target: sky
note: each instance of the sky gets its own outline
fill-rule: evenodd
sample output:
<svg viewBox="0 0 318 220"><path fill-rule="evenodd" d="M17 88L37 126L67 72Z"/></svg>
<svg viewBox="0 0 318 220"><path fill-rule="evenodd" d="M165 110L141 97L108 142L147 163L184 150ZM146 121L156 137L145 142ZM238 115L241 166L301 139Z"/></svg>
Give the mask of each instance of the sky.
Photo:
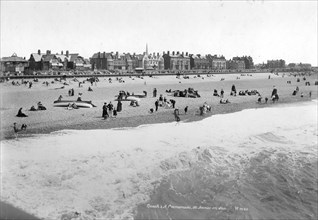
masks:
<svg viewBox="0 0 318 220"><path fill-rule="evenodd" d="M42 53L49 49L53 53L69 50L70 53L78 53L88 59L96 52L143 53L147 43L149 52L178 51L193 54L211 54L224 55L227 60L235 56L251 55L255 63L262 63L272 59L283 59L288 63L310 63L317 67L317 30L317 1L285 1L262 1L258 0L234 1L129 1L7 1L1 0L1 20L0 33L1 37L0 52L1 57L11 56L14 52L19 56L29 58L31 53L35 53L40 49Z"/></svg>

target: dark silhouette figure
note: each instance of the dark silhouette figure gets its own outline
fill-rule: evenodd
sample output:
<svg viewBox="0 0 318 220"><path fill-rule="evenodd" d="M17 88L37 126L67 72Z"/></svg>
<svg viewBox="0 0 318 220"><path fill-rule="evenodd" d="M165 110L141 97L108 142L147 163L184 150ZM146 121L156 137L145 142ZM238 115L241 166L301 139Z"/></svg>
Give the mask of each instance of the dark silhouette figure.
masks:
<svg viewBox="0 0 318 220"><path fill-rule="evenodd" d="M157 95L157 90L158 89L154 88L153 93L153 97L156 97Z"/></svg>
<svg viewBox="0 0 318 220"><path fill-rule="evenodd" d="M17 115L15 116L20 117L29 117L27 115L22 112L22 108L20 108Z"/></svg>
<svg viewBox="0 0 318 220"><path fill-rule="evenodd" d="M179 110L177 109L175 109L174 112L174 116L176 121L179 122L180 120L179 114Z"/></svg>
<svg viewBox="0 0 318 220"><path fill-rule="evenodd" d="M160 101L156 100L155 105L155 110L158 111L159 102Z"/></svg>
<svg viewBox="0 0 318 220"><path fill-rule="evenodd" d="M185 114L187 114L188 108L188 107L187 105L184 109Z"/></svg>
<svg viewBox="0 0 318 220"><path fill-rule="evenodd" d="M119 101L117 103L117 112L121 112L122 110L122 103L123 102Z"/></svg>
<svg viewBox="0 0 318 220"><path fill-rule="evenodd" d="M104 119L108 119L106 118L110 115L108 115L108 110L107 103L105 102L102 108L103 112L102 111L102 116Z"/></svg>
<svg viewBox="0 0 318 220"><path fill-rule="evenodd" d="M172 103L172 108L175 108L176 101L172 99L170 99L171 105Z"/></svg>

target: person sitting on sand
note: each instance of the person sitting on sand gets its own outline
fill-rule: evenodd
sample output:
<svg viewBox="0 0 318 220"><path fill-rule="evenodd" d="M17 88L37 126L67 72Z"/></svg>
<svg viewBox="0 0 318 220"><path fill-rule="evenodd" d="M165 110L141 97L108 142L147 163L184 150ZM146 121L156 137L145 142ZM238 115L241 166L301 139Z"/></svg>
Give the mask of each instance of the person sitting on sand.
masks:
<svg viewBox="0 0 318 220"><path fill-rule="evenodd" d="M82 101L81 97L82 93L79 93L78 96L77 101Z"/></svg>
<svg viewBox="0 0 318 220"><path fill-rule="evenodd" d="M78 109L80 107L77 106L75 102L73 102L71 106L72 106L73 109Z"/></svg>
<svg viewBox="0 0 318 220"><path fill-rule="evenodd" d="M37 106L38 104L38 110L46 110L46 106L45 108L41 102L38 102Z"/></svg>
<svg viewBox="0 0 318 220"><path fill-rule="evenodd" d="M223 98L224 96L224 90L222 88L220 92L220 97Z"/></svg>
<svg viewBox="0 0 318 220"><path fill-rule="evenodd" d="M26 130L27 126L26 124L22 124L20 129L18 128L17 127L16 121L15 123L14 121L13 128L17 139L17 136L18 132L25 130Z"/></svg>
<svg viewBox="0 0 318 220"><path fill-rule="evenodd" d="M19 110L17 115L15 116L20 117L28 117L26 114L22 113L22 106Z"/></svg>
<svg viewBox="0 0 318 220"><path fill-rule="evenodd" d="M268 100L267 96L266 98L265 96L265 104L267 104Z"/></svg>
<svg viewBox="0 0 318 220"><path fill-rule="evenodd" d="M61 101L63 97L62 96L61 94L58 99L58 101Z"/></svg>
<svg viewBox="0 0 318 220"><path fill-rule="evenodd" d="M303 92L302 91L300 97L303 98L304 96Z"/></svg>
<svg viewBox="0 0 318 220"><path fill-rule="evenodd" d="M67 111L68 110L72 110L73 108L71 103L68 103Z"/></svg>
<svg viewBox="0 0 318 220"><path fill-rule="evenodd" d="M225 100L221 99L220 102L220 104L226 104L230 103L228 99Z"/></svg>
<svg viewBox="0 0 318 220"><path fill-rule="evenodd" d="M257 103L261 103L262 97L259 97L257 101Z"/></svg>
<svg viewBox="0 0 318 220"><path fill-rule="evenodd" d="M137 101L131 101L130 104L130 106L134 107L138 107L139 105Z"/></svg>
<svg viewBox="0 0 318 220"><path fill-rule="evenodd" d="M219 97L218 91L215 89L214 90L213 96L215 96Z"/></svg>
<svg viewBox="0 0 318 220"><path fill-rule="evenodd" d="M31 106L30 111L37 111L35 107L33 106Z"/></svg>
<svg viewBox="0 0 318 220"><path fill-rule="evenodd" d="M89 86L88 91L93 91L91 87L90 88Z"/></svg>

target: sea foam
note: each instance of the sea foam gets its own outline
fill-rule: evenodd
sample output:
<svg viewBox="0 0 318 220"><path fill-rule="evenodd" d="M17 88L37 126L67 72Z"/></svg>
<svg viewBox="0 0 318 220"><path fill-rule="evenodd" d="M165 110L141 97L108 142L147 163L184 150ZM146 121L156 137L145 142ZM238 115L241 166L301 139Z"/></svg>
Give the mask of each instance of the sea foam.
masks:
<svg viewBox="0 0 318 220"><path fill-rule="evenodd" d="M240 163L239 157L250 165L249 159L265 150L274 151L283 149L284 153L300 151L308 158L318 159L315 151L317 144L317 102L311 102L258 109L249 109L234 113L212 116L199 121L188 123L169 123L140 126L136 128L100 130L65 130L45 135L37 135L33 137L14 140L6 140L1 142L2 178L1 200L8 202L30 213L43 218L59 218L63 215L74 212L79 212L84 219L102 218L133 218L134 211L138 204L147 203L150 199L150 195L154 194L162 179L177 172L187 171L198 163L209 163L209 171L222 173L221 167L228 166L227 175L234 176L244 168Z"/></svg>

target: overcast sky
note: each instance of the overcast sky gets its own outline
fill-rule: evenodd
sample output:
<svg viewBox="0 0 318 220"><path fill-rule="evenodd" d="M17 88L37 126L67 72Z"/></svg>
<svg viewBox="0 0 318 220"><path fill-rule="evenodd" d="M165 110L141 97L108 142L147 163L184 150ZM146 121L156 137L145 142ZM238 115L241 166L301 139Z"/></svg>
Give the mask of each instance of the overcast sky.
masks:
<svg viewBox="0 0 318 220"><path fill-rule="evenodd" d="M317 66L317 1L252 1L247 1L127 1L113 2L97 1L93 2L83 1L19 1L15 2L1 1L1 57L11 56L14 51L19 56L30 58L30 54L39 50L43 51L50 50L54 53L60 53L61 49L79 53L86 58L99 51L141 53L145 51L146 43L148 43L149 52L177 51L198 54L213 54L224 55L228 60L234 56L252 55L255 63L265 62L269 59L285 59L287 63L294 62L310 63Z"/></svg>

